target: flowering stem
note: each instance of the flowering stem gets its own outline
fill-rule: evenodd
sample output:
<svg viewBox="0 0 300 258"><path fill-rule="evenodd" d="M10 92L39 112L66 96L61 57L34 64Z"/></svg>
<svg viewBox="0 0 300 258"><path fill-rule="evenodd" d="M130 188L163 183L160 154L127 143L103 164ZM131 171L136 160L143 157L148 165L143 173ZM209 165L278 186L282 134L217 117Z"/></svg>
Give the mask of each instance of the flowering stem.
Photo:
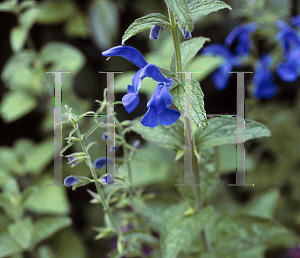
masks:
<svg viewBox="0 0 300 258"><path fill-rule="evenodd" d="M72 123L74 128L76 132L81 145L82 149L85 154L86 158L85 161L88 167L89 167L92 174L93 178L95 182L96 188L99 195L101 201L104 207L104 209L107 213L116 232L118 236L122 234L113 216L108 203L107 202L104 196L103 190L102 189L97 179L97 174L93 166L91 158L85 145L81 134L79 130L79 128L77 122L73 122L75 123ZM66 107L69 113L70 113L70 110Z"/></svg>
<svg viewBox="0 0 300 258"><path fill-rule="evenodd" d="M182 83L183 81L182 67L181 60L181 56L179 40L177 30L177 24L175 20L174 16L170 10L168 9L169 13L170 23L173 39L175 51L176 63L178 78ZM199 172L198 161L200 164L200 158L199 156L198 160L193 150L192 154L192 169L194 173L195 181L196 185L200 185L200 176ZM185 120L186 132L188 135L190 131L191 133L187 140L191 141L191 137L193 137L192 145L191 143L189 147L193 149L194 151L195 147L194 138L192 132L192 128L191 121L186 115L184 119ZM208 235L207 229L205 227L201 232L201 237L204 244L204 248L206 252L207 251L211 250L211 244ZM195 186L195 196L197 208L197 212L199 212L201 208L202 204L202 202L200 186Z"/></svg>

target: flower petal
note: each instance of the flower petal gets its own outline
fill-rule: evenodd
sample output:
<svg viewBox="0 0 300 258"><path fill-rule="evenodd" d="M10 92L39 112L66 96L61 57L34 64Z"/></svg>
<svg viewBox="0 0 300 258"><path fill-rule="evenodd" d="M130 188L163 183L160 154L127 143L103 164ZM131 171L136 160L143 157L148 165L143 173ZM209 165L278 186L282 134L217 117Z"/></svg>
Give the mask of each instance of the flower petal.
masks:
<svg viewBox="0 0 300 258"><path fill-rule="evenodd" d="M168 88L172 86L174 83L172 79L163 76L163 75L160 71L158 67L153 64L147 64L149 65L145 66L140 75L140 79L144 79L145 77L149 77L153 79L158 82L164 82Z"/></svg>
<svg viewBox="0 0 300 258"><path fill-rule="evenodd" d="M229 49L225 46L221 44L217 43L216 44L212 44L204 48L203 47L202 54L206 55L211 54L216 54L220 55L225 58L232 58L233 56L233 55Z"/></svg>
<svg viewBox="0 0 300 258"><path fill-rule="evenodd" d="M224 90L227 86L229 79L231 75L229 72L232 70L232 65L230 62L226 61L224 61L221 67L215 71L212 75L212 77L214 84L217 89L221 91Z"/></svg>
<svg viewBox="0 0 300 258"><path fill-rule="evenodd" d="M138 106L139 102L139 94L137 93L130 93L128 94L127 94L122 97L122 101L123 105L128 113L130 113ZM130 86L132 85L128 85L128 87Z"/></svg>
<svg viewBox="0 0 300 258"><path fill-rule="evenodd" d="M276 69L277 73L281 79L285 81L292 82L296 80L299 74L298 68L295 64L287 62L282 62L278 64Z"/></svg>
<svg viewBox="0 0 300 258"><path fill-rule="evenodd" d="M159 34L163 28L163 27L155 25L154 25L151 30L150 33L149 39L150 38L152 40L157 39L159 35Z"/></svg>
<svg viewBox="0 0 300 258"><path fill-rule="evenodd" d="M128 46L120 45L107 50L103 52L102 51L102 55L108 57L115 56L119 56L124 58L131 62L137 66L141 68L145 67L147 64L147 63L142 54L136 49L132 47Z"/></svg>
<svg viewBox="0 0 300 258"><path fill-rule="evenodd" d="M100 169L106 166L106 164L109 165L109 164L113 164L114 163L110 160L104 157L99 157L101 158L97 158L94 162L93 165L95 169Z"/></svg>
<svg viewBox="0 0 300 258"><path fill-rule="evenodd" d="M291 24L296 27L300 30L300 15L297 15L291 18Z"/></svg>
<svg viewBox="0 0 300 258"><path fill-rule="evenodd" d="M152 107L148 109L148 110L142 119L141 122L144 126L147 126L153 128L159 125L157 113L155 107Z"/></svg>

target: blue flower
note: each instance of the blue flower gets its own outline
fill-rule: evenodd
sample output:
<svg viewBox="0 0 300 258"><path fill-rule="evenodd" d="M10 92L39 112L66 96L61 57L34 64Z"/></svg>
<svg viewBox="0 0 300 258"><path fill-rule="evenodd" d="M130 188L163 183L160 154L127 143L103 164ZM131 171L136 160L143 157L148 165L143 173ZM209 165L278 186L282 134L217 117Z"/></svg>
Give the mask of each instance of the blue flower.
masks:
<svg viewBox="0 0 300 258"><path fill-rule="evenodd" d="M145 115L141 121L141 122L144 126L155 127L159 125L159 123L162 125L170 125L174 123L179 119L180 115L178 111L168 108L172 103L173 101L172 95L169 92L165 83L158 83L158 84L150 100L148 101L147 106L149 108Z"/></svg>
<svg viewBox="0 0 300 258"><path fill-rule="evenodd" d="M64 185L67 187L69 187L78 182L80 181L72 176L67 176L69 177L66 177L64 181Z"/></svg>
<svg viewBox="0 0 300 258"><path fill-rule="evenodd" d="M215 87L219 90L225 90L226 87L228 83L228 81L230 77L231 76L229 72L231 72L233 66L236 66L241 64L241 62L239 58L234 56L229 49L225 46L221 44L213 44L205 48L201 51L204 55L208 55L213 53L214 55L216 54L220 55L223 59L223 61L220 66L217 70L213 72L212 77Z"/></svg>
<svg viewBox="0 0 300 258"><path fill-rule="evenodd" d="M234 28L228 35L225 40L225 44L229 47L231 46L233 42L236 38L238 39L238 43L234 51L238 55L244 55L248 56L250 52L251 46L251 44L250 35L257 30L257 25L254 21L245 25L240 25Z"/></svg>
<svg viewBox="0 0 300 258"><path fill-rule="evenodd" d="M151 30L150 33L149 39L150 38L152 40L157 39L159 35L159 34L163 28L163 27L156 25L154 25Z"/></svg>
<svg viewBox="0 0 300 258"><path fill-rule="evenodd" d="M124 58L128 60L140 68L137 73L133 76L132 81L132 85L127 85L127 94L123 96L122 101L124 106L128 113L130 113L136 108L139 103L139 96L138 92L141 86L142 81L145 77L149 77L160 83L159 85L163 84L166 90L170 89L174 83L172 79L165 77L160 71L158 67L153 64L148 64L145 60L141 53L136 49L129 46L117 46L105 51L101 54L108 57L113 56L119 56ZM160 116L160 123L166 125L170 125L171 120L173 124L180 117L180 113L174 110L166 113L165 110L161 112L156 109L155 114L169 114L173 117ZM152 123L149 119L154 112L152 107L150 114L149 113L144 121L147 126L154 127L159 124L155 122ZM173 100L173 99L170 93L170 97L168 97L168 106L159 104L160 107L169 107ZM178 118L174 121L174 113L176 113ZM155 100L156 98L155 91L153 95ZM169 103L170 98L171 99L171 103Z"/></svg>
<svg viewBox="0 0 300 258"><path fill-rule="evenodd" d="M291 24L298 28L300 31L300 15L298 15L291 18Z"/></svg>
<svg viewBox="0 0 300 258"><path fill-rule="evenodd" d="M109 165L114 163L110 160L106 158L102 157L99 157L101 158L97 158L94 162L93 165L95 169L100 169L106 166L106 164Z"/></svg>
<svg viewBox="0 0 300 258"><path fill-rule="evenodd" d="M300 38L296 30L291 27L283 21L277 21L277 26L281 31L276 35L276 39L280 41L285 60L285 62L280 62L277 66L277 72L281 79L285 81L289 81L291 82L296 80L299 75L300 67Z"/></svg>
<svg viewBox="0 0 300 258"><path fill-rule="evenodd" d="M277 86L273 83L273 76L270 70L269 69L272 65L273 61L270 55L264 54L256 64L255 67L255 71L254 75L253 80L254 87L252 93L254 98L259 99L263 98L264 99L269 99L273 97L278 91L278 90Z"/></svg>
<svg viewBox="0 0 300 258"><path fill-rule="evenodd" d="M192 37L191 33L186 31L182 26L181 28L182 32L184 36L184 39L188 39L192 38Z"/></svg>

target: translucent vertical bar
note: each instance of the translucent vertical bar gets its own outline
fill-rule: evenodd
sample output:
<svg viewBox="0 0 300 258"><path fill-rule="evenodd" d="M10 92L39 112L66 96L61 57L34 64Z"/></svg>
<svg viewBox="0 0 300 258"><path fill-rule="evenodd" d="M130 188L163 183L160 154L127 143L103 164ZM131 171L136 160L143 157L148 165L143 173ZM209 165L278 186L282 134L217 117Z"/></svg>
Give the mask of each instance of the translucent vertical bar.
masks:
<svg viewBox="0 0 300 258"><path fill-rule="evenodd" d="M63 186L62 181L62 157L60 156L60 152L62 148L62 125L58 124L62 121L61 109L61 105L62 81L62 74L65 73L72 73L69 71L56 71L54 72L45 72L48 73L54 73L55 77L55 83L54 81L55 91L55 99L54 116L54 184L48 184L45 186ZM55 126L57 124L59 125Z"/></svg>

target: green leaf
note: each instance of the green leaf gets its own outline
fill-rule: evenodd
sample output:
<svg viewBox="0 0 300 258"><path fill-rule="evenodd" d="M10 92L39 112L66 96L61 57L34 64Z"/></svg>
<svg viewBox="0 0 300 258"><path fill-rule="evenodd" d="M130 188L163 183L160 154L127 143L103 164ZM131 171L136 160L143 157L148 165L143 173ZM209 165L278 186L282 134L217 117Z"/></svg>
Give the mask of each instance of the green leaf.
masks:
<svg viewBox="0 0 300 258"><path fill-rule="evenodd" d="M23 250L22 246L21 246L7 233L3 233L1 234L0 235L0 251L1 249L0 256L2 258L3 256L3 258L22 252Z"/></svg>
<svg viewBox="0 0 300 258"><path fill-rule="evenodd" d="M39 219L35 224L33 235L33 240L31 241L35 244L53 235L60 230L71 225L72 221L70 218L66 217L49 217L47 218Z"/></svg>
<svg viewBox="0 0 300 258"><path fill-rule="evenodd" d="M162 147L169 149L175 150L180 149L184 149L184 127L183 122L179 120L173 124L169 126L164 126L160 125L154 128L147 127L141 124L140 119L135 119L137 120L131 121L133 122L131 126L130 127L133 131L139 134L146 140L154 143Z"/></svg>
<svg viewBox="0 0 300 258"><path fill-rule="evenodd" d="M56 257L52 250L51 251L50 247L44 245L40 247L39 246L38 252L39 258L54 258Z"/></svg>
<svg viewBox="0 0 300 258"><path fill-rule="evenodd" d="M25 249L29 248L31 245L32 238L33 232L33 228L34 228L32 223L31 218L27 217L21 220L9 225L8 227L8 231L11 237L19 244Z"/></svg>
<svg viewBox="0 0 300 258"><path fill-rule="evenodd" d="M272 218L274 214L276 207L280 197L280 191L277 189L272 189L268 191L255 197L252 201L240 209L239 212L241 213L250 215L265 218Z"/></svg>
<svg viewBox="0 0 300 258"><path fill-rule="evenodd" d="M37 18L37 23L50 25L54 25L62 22L72 15L76 8L72 1L45 1L40 3L39 4L39 12Z"/></svg>
<svg viewBox="0 0 300 258"><path fill-rule="evenodd" d="M182 69L184 72L185 68L197 54L203 46L205 42L209 42L210 40L209 38L201 37L196 37L186 41L183 41L180 45L180 46ZM171 64L171 71L176 71L175 54L174 52L173 54Z"/></svg>
<svg viewBox="0 0 300 258"><path fill-rule="evenodd" d="M137 19L128 27L124 34L122 38L122 44L123 46L124 42L133 36L143 31L150 29L155 25L159 25L160 26L168 24L168 19L163 15L159 13L152 13Z"/></svg>
<svg viewBox="0 0 300 258"><path fill-rule="evenodd" d="M28 187L24 190L22 194L22 198L20 204L22 206L26 205L33 197L37 192L38 191L38 187L34 186L30 186Z"/></svg>
<svg viewBox="0 0 300 258"><path fill-rule="evenodd" d="M279 234L283 234L288 232L286 228L280 224L272 220L257 217L246 215L228 215L222 214L214 223L210 223L209 228L209 234L214 251L213 253L217 255L217 257L223 257L226 255L232 255L237 253L262 244L270 239L274 236ZM211 253L205 253L199 257L203 258L210 257L209 254Z"/></svg>
<svg viewBox="0 0 300 258"><path fill-rule="evenodd" d="M176 18L177 20L186 31L191 32L193 31L194 27L194 25L190 15L190 11L187 4L186 0L165 0L166 3L172 13Z"/></svg>
<svg viewBox="0 0 300 258"><path fill-rule="evenodd" d="M207 15L213 12L215 12L221 9L228 8L226 9L232 10L232 8L227 4L221 1L213 0L200 0L193 2L188 5L191 13L191 17L194 18L195 18L202 15Z"/></svg>
<svg viewBox="0 0 300 258"><path fill-rule="evenodd" d="M112 46L118 34L119 28L119 15L117 7L114 1L104 0L96 0L91 3L89 14L89 22L91 29L92 35L100 49L106 49Z"/></svg>
<svg viewBox="0 0 300 258"><path fill-rule="evenodd" d="M70 212L70 207L66 193L64 187L50 186L46 186L54 183L54 178L49 176L43 176L39 181L35 183L39 188L37 193L26 205L26 209L30 210L36 213L45 214L66 214Z"/></svg>
<svg viewBox="0 0 300 258"><path fill-rule="evenodd" d="M18 26L14 28L13 28L10 33L10 41L11 47L14 53L15 52L19 52L23 47L27 38L28 33L28 29L22 26Z"/></svg>
<svg viewBox="0 0 300 258"><path fill-rule="evenodd" d="M200 71L200 73L194 73L192 74L192 78L198 81L202 81L205 78L213 71L217 68L218 68L221 63L223 60L223 58L219 56L197 56L197 57L193 59L189 65L187 67L186 71Z"/></svg>
<svg viewBox="0 0 300 258"><path fill-rule="evenodd" d="M185 115L190 118L190 116L192 121L197 127L204 128L208 125L207 124L206 112L204 108L204 95L200 86L199 82L195 80L192 80L191 104L191 113L188 113L185 109L184 97L185 93L185 87L184 82L182 83L178 86L170 91L173 97L173 102L178 109L183 113L185 112Z"/></svg>
<svg viewBox="0 0 300 258"><path fill-rule="evenodd" d="M216 148L202 148L201 151L200 168L199 170L201 178L201 189L204 202L207 202L212 193L220 181L219 164L219 156L218 149Z"/></svg>
<svg viewBox="0 0 300 258"><path fill-rule="evenodd" d="M217 146L225 144L236 144L237 139L236 136L236 130L237 126L235 117L217 117L215 118L210 118L208 121L208 127L204 130L198 129L195 134L196 145L200 145L202 147L210 147ZM245 131L244 130L245 141L256 138L267 137L271 135L270 131L268 127L256 121L249 119L245 119ZM238 118L238 123L243 123L244 121L242 118Z"/></svg>
<svg viewBox="0 0 300 258"><path fill-rule="evenodd" d="M184 216L184 212L188 209L188 205L185 203L180 204L176 205L169 209L168 214L164 222L164 224L161 241L162 250L163 254L163 258L175 258L183 247L185 246L198 236L200 232L210 221L213 211L212 205L203 209L197 214L189 216Z"/></svg>
<svg viewBox="0 0 300 258"><path fill-rule="evenodd" d="M56 43L49 43L44 46L43 47L40 54L41 61L44 63L51 63L51 71L71 71L73 76L77 74L85 64L85 59L84 55L80 51L80 50L68 44L55 42ZM51 80L53 84L53 77L51 77ZM65 76L68 77L68 75Z"/></svg>
<svg viewBox="0 0 300 258"><path fill-rule="evenodd" d="M25 92L19 90L15 90L15 91L8 92L4 97L1 104L0 111L1 114L5 122L11 122L16 120L22 117L27 114L31 111L37 106L37 102L35 98L29 94Z"/></svg>
<svg viewBox="0 0 300 258"><path fill-rule="evenodd" d="M44 91L44 87L43 81L45 77L45 72L40 61L39 62L38 55L32 50L23 50L23 51L12 56L7 63L6 63L1 75L2 79L8 87L14 90L16 89L20 89L28 91L34 95L37 95ZM51 83L53 87L53 76L52 78Z"/></svg>

